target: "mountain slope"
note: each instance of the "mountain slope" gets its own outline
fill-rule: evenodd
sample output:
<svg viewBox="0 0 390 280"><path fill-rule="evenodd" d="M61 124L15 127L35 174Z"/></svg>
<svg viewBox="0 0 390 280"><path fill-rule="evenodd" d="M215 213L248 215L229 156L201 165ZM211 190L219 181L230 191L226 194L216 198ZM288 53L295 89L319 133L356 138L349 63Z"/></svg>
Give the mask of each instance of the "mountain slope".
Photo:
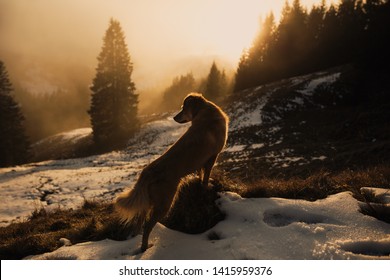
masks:
<svg viewBox="0 0 390 280"><path fill-rule="evenodd" d="M347 169L358 169L389 163L390 147L390 127L386 124L390 123L390 103L387 98L378 99L383 90L373 87L367 88L365 93L368 97L364 101L351 83L357 78L355 69L349 66L344 66L325 71L288 79L236 93L230 98L225 106L231 119L231 123L227 153L221 159L223 168L245 181L252 181L264 176L276 176L286 178L297 176L307 177L320 170L339 171Z"/></svg>

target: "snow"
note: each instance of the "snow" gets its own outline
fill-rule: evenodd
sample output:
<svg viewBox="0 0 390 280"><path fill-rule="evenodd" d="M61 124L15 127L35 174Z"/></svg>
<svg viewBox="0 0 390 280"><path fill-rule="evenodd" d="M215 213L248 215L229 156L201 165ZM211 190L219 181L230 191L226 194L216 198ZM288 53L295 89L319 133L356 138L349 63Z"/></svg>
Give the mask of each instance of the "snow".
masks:
<svg viewBox="0 0 390 280"><path fill-rule="evenodd" d="M89 136L92 133L92 129L90 128L82 128L80 129L76 129L63 135L64 140L69 140L73 142L74 143L78 141L82 138Z"/></svg>
<svg viewBox="0 0 390 280"><path fill-rule="evenodd" d="M327 156L322 155L322 156L313 157L310 159L314 160L318 160L322 161L328 158L327 157Z"/></svg>
<svg viewBox="0 0 390 280"><path fill-rule="evenodd" d="M49 141L59 141L58 138L62 139L62 141L68 141L72 143L75 143L84 138L88 136L92 133L92 129L90 128L79 128L81 129L77 129L70 131L62 133L59 133L49 138ZM34 144L37 145L44 143L42 142L48 140L43 140L36 143Z"/></svg>
<svg viewBox="0 0 390 280"><path fill-rule="evenodd" d="M335 73L331 74L328 74L324 76L322 76L316 79L311 80L307 85L306 88L297 91L307 96L312 96L316 88L321 85L325 84L329 84L333 83L339 79L341 74L342 73Z"/></svg>
<svg viewBox="0 0 390 280"><path fill-rule="evenodd" d="M264 143L255 143L257 144L253 144L249 147L252 149L259 149L264 147L265 146Z"/></svg>
<svg viewBox="0 0 390 280"><path fill-rule="evenodd" d="M251 198L245 199L234 193L222 193L218 202L222 210L226 212L227 218L203 234L186 234L168 229L159 223L152 232L150 240L154 245L143 254L134 255L134 251L139 247L141 237L137 236L125 241L118 241L106 240L95 242L87 242L70 246L64 246L53 252L29 257L29 259L147 259L153 260L172 259L313 259L390 259L390 225L360 213L357 201L347 192L332 195L325 199L313 202L298 200L275 198ZM217 240L208 240L211 232L221 237Z"/></svg>
<svg viewBox="0 0 390 280"><path fill-rule="evenodd" d="M227 147L225 150L225 152L230 152L230 153L243 151L246 147L246 145L233 145L235 146Z"/></svg>
<svg viewBox="0 0 390 280"><path fill-rule="evenodd" d="M229 127L230 131L239 130L248 127L260 125L262 124L262 109L266 104L270 95L273 93L270 91L265 94L258 99L254 103L250 103L238 102L231 107L228 113L235 115L234 119L231 119ZM261 89L261 87L257 87L254 91Z"/></svg>
<svg viewBox="0 0 390 280"><path fill-rule="evenodd" d="M276 90L270 90L265 93L254 101L250 102L241 101L237 102L229 109L228 114L234 114L234 118L231 119L229 127L230 131L234 131L249 127L262 125L263 108L267 103L269 98ZM282 112L291 111L299 107L304 106L305 102L310 102L309 99L314 93L318 86L329 85L337 81L340 77L341 73L337 73L317 72L315 78L310 78L311 75L302 76L290 79L289 80L292 85L300 85L304 87L295 91L300 95L294 97L286 104L282 107L276 107L274 108L279 115ZM255 88L250 92L246 90L242 93L246 93L246 99L258 91L262 90L263 86ZM273 114L268 114L267 118L270 118L276 121L281 117Z"/></svg>

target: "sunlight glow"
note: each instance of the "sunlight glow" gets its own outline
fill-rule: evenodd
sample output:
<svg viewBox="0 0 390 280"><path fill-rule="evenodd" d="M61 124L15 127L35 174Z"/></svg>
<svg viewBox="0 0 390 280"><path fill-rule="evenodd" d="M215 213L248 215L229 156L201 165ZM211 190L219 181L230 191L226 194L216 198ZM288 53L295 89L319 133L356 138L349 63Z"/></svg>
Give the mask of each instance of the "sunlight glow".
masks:
<svg viewBox="0 0 390 280"><path fill-rule="evenodd" d="M193 71L195 75L203 75L209 68L213 60L217 60L220 65L234 70L244 49L250 48L256 34L259 30L261 20L272 10L277 21L285 0L139 0L82 0L55 1L51 0L15 0L11 1L0 1L0 35L3 39L0 48L4 59L12 57L14 67L20 69L40 69L42 75L54 75L58 79L65 79L66 75L59 75L51 70L60 71L78 65L91 69L91 74L96 64L96 58L100 50L104 33L111 17L119 20L124 31L131 58L134 63L134 76L139 88L151 86L163 80L171 80L173 76ZM25 73L18 76L22 82L32 84L36 83ZM310 5L321 2L320 0L301 0L302 5ZM48 84L58 84L58 81L50 80ZM47 77L37 77L37 82ZM10 66L11 74L15 70Z"/></svg>

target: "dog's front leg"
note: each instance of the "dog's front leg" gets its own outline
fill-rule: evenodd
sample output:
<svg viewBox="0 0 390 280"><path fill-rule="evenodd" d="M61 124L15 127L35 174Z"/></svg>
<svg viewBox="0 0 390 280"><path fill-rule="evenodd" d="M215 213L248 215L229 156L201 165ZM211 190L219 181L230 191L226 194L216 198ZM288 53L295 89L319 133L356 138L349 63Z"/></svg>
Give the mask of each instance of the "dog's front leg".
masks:
<svg viewBox="0 0 390 280"><path fill-rule="evenodd" d="M202 186L204 187L208 187L208 183L212 168L216 162L217 156L216 154L215 156L213 156L205 163L204 167L203 171L204 170L202 182Z"/></svg>

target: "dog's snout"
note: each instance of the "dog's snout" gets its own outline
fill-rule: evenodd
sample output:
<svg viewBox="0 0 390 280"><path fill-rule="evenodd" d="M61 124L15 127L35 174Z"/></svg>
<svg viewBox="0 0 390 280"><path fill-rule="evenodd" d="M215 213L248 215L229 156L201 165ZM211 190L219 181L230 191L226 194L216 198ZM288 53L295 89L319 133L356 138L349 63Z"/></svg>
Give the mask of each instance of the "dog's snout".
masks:
<svg viewBox="0 0 390 280"><path fill-rule="evenodd" d="M183 111L181 111L173 118L176 122L181 123L185 123L189 121L185 118L184 114L185 115Z"/></svg>
<svg viewBox="0 0 390 280"><path fill-rule="evenodd" d="M182 119L183 111L180 111L177 115L172 118L176 121L175 122L181 123Z"/></svg>

